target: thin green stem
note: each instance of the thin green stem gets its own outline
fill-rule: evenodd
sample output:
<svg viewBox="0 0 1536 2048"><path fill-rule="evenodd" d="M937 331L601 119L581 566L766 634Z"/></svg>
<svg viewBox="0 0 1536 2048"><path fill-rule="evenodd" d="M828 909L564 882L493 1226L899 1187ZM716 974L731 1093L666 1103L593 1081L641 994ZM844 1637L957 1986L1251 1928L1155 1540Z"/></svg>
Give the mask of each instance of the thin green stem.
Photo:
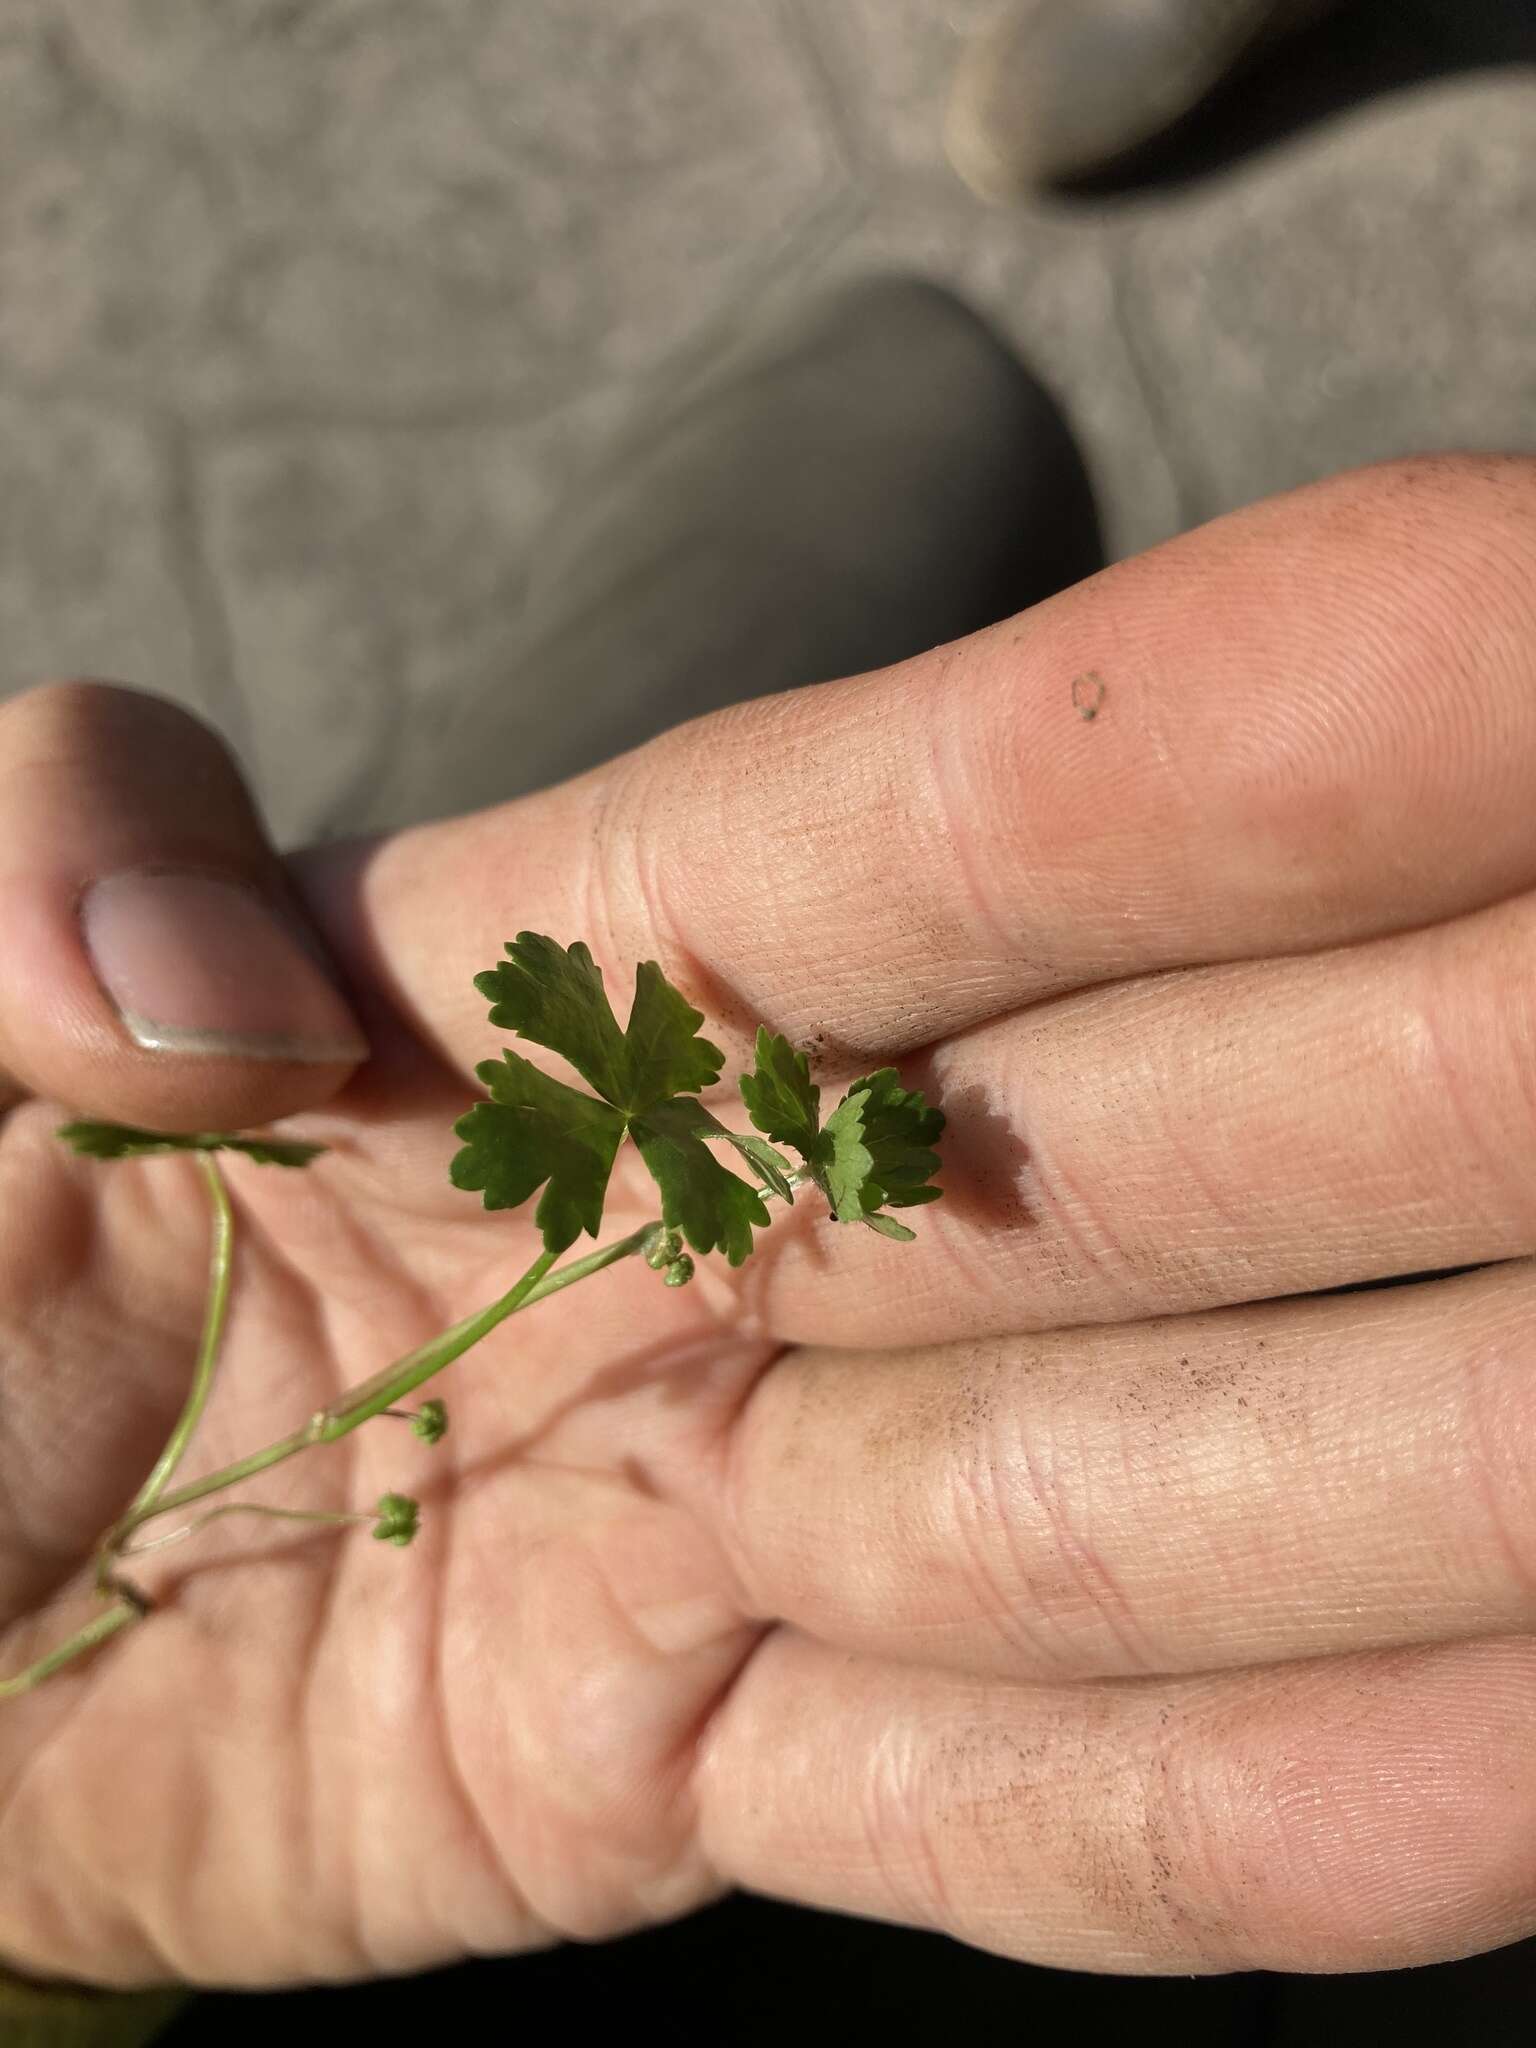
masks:
<svg viewBox="0 0 1536 2048"><path fill-rule="evenodd" d="M116 1554L120 1556L135 1556L169 1547L188 1538L211 1522L226 1516L245 1514L300 1523L327 1525L365 1525L374 1523L377 1514L352 1511L313 1511L290 1509L254 1502L233 1502L206 1511L191 1522L162 1536L139 1543L127 1543Z"/></svg>
<svg viewBox="0 0 1536 2048"><path fill-rule="evenodd" d="M624 1237L552 1272L558 1253L542 1253L507 1293L366 1380L317 1413L300 1429L196 1482L176 1489L130 1511L110 1534L111 1553L117 1555L133 1530L152 1518L180 1509L259 1474L316 1445L335 1442L376 1416L383 1414L466 1352L511 1315L623 1259L641 1253L665 1224L654 1218ZM789 1176L792 1187L802 1185L810 1176L800 1171ZM758 1190L767 1199L772 1199L772 1189Z"/></svg>
<svg viewBox="0 0 1536 2048"><path fill-rule="evenodd" d="M206 1151L195 1154L206 1183L213 1211L213 1230L210 1244L208 1285L203 1326L191 1386L181 1415L153 1469L129 1507L130 1515L147 1508L159 1499L186 1450L205 1409L214 1380L228 1306L232 1270L233 1216L226 1185L214 1153Z"/></svg>
<svg viewBox="0 0 1536 2048"><path fill-rule="evenodd" d="M195 1154L209 1194L213 1224L209 1250L208 1281L203 1323L191 1384L180 1415L155 1464L124 1514L103 1539L97 1558L97 1591L107 1597L114 1591L111 1561L125 1532L147 1516L158 1501L186 1451L200 1421L213 1386L227 1313L232 1273L234 1232L233 1215L225 1180L212 1151Z"/></svg>
<svg viewBox="0 0 1536 2048"><path fill-rule="evenodd" d="M658 1218L628 1235L551 1273L531 1289L521 1306L530 1307L569 1286L625 1258L642 1252L651 1238L663 1227Z"/></svg>
<svg viewBox="0 0 1536 2048"><path fill-rule="evenodd" d="M303 1427L278 1441L191 1484L172 1490L144 1511L126 1516L113 1533L118 1545L144 1521L192 1504L270 1468L318 1444L335 1442L390 1407L463 1354L521 1307L552 1266L558 1254L545 1252L538 1257L511 1290L487 1306L415 1350L316 1413Z"/></svg>
<svg viewBox="0 0 1536 2048"><path fill-rule="evenodd" d="M102 1612L63 1643L14 1676L0 1682L0 1700L16 1697L36 1687L62 1668L128 1626L142 1619L142 1610L124 1599L118 1604Z"/></svg>

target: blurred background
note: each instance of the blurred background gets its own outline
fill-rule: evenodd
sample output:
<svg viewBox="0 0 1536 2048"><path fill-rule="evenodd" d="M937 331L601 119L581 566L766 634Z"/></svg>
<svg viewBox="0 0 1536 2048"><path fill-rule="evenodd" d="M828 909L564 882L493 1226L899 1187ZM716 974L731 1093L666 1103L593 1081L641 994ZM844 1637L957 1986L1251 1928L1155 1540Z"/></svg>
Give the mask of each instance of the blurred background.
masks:
<svg viewBox="0 0 1536 2048"><path fill-rule="evenodd" d="M1355 0L1237 81L1166 147L1095 189L988 207L948 167L939 138L947 88L976 0L0 0L0 693L61 672L121 676L197 704L241 752L284 844L390 821L399 760L426 743L441 693L519 686L518 605L545 526L619 429L693 381L746 326L844 276L895 269L950 280L1000 326L1061 399L1085 453L1117 557L1282 487L1376 457L1451 446L1536 451L1536 9L1525 0Z"/></svg>

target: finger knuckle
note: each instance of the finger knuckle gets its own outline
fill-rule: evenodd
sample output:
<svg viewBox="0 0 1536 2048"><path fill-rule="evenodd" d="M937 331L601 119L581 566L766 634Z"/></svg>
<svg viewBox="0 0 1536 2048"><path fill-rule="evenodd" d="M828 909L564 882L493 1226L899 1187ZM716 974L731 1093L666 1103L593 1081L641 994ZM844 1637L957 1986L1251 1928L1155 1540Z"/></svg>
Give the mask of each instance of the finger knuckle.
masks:
<svg viewBox="0 0 1536 2048"><path fill-rule="evenodd" d="M1467 1343L1460 1362L1460 1426L1454 1432L1454 1457L1462 1472L1454 1495L1470 1506L1471 1548L1485 1576L1489 1564L1495 1578L1489 1593L1507 1614L1507 1599L1498 1602L1498 1593L1511 1584L1528 1614L1536 1611L1536 1471L1536 1396L1529 1369L1529 1339L1501 1321ZM1520 1289L1528 1316L1532 1287Z"/></svg>
<svg viewBox="0 0 1536 2048"><path fill-rule="evenodd" d="M974 1612L1020 1656L1031 1675L1074 1679L1102 1675L1140 1675L1155 1667L1155 1660L1109 1545L1100 1539L1092 1508L1091 1447L1047 1423L1038 1428L1008 1413L987 1428L956 1473L951 1511L962 1575Z"/></svg>

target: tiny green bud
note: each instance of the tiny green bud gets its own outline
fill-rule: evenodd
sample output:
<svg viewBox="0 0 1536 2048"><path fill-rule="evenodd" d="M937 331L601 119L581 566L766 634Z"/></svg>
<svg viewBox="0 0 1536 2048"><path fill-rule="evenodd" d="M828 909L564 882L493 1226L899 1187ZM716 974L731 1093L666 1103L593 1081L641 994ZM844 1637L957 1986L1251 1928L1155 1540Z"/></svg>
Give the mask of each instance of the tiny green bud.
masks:
<svg viewBox="0 0 1536 2048"><path fill-rule="evenodd" d="M653 1270L661 1271L672 1266L683 1253L683 1242L679 1233L674 1229L667 1228L658 1231L647 1246L643 1255L647 1264Z"/></svg>
<svg viewBox="0 0 1536 2048"><path fill-rule="evenodd" d="M403 1547L409 1544L417 1533L419 1524L419 1505L414 1499L397 1493L385 1493L379 1500L376 1510L378 1519L372 1533L375 1539Z"/></svg>
<svg viewBox="0 0 1536 2048"><path fill-rule="evenodd" d="M448 1415L445 1404L439 1399L426 1400L412 1419L411 1424L412 1433L427 1444L437 1444L446 1433L448 1428Z"/></svg>
<svg viewBox="0 0 1536 2048"><path fill-rule="evenodd" d="M664 1277L665 1284L670 1287L680 1287L687 1284L693 1277L695 1269L693 1259L684 1253L675 1258L667 1267Z"/></svg>

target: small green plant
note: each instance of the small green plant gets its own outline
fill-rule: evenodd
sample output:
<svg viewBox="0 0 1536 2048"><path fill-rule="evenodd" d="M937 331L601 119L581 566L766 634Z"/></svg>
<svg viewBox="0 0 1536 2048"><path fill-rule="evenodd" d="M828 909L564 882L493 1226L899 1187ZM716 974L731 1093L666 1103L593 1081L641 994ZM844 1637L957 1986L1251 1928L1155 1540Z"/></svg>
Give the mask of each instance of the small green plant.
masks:
<svg viewBox="0 0 1536 2048"><path fill-rule="evenodd" d="M216 1518L241 1514L312 1523L371 1525L375 1539L404 1548L418 1532L419 1505L405 1494L387 1492L368 1513L311 1513L240 1500L205 1508L208 1500L303 1452L334 1442L378 1416L404 1417L425 1444L440 1442L449 1420L441 1399L410 1409L398 1405L512 1315L628 1257L638 1256L671 1287L686 1285L695 1271L690 1251L742 1265L772 1218L766 1204L814 1187L838 1223L857 1223L900 1241L914 1236L890 1211L933 1202L943 1116L887 1067L855 1081L824 1121L806 1057L779 1035L759 1029L753 1070L739 1081L752 1132L731 1131L698 1097L719 1081L725 1055L697 1033L704 1020L650 961L639 965L629 1024L621 1031L590 950L526 931L505 947L507 958L475 979L495 1025L561 1056L587 1082L590 1093L558 1081L511 1048L476 1069L488 1095L453 1125L462 1145L449 1170L455 1186L480 1194L487 1210L515 1209L539 1193L535 1219L544 1248L508 1292L316 1412L290 1434L191 1484L170 1486L212 1392L229 1300L234 1244L234 1215L217 1155L225 1151L289 1171L309 1166L323 1147L228 1133L167 1134L94 1120L66 1124L59 1134L79 1152L103 1160L193 1153L206 1182L213 1218L208 1290L201 1336L185 1406L149 1476L97 1545L95 1584L106 1606L70 1639L0 1686L0 1699L24 1692L152 1611L149 1600L123 1573L123 1559L184 1539ZM620 1239L559 1266L580 1235L598 1236L614 1160L628 1140L659 1189L661 1215ZM147 1523L196 1508L194 1518L159 1538L140 1536ZM723 1164L715 1147L734 1152L754 1175L749 1182Z"/></svg>

